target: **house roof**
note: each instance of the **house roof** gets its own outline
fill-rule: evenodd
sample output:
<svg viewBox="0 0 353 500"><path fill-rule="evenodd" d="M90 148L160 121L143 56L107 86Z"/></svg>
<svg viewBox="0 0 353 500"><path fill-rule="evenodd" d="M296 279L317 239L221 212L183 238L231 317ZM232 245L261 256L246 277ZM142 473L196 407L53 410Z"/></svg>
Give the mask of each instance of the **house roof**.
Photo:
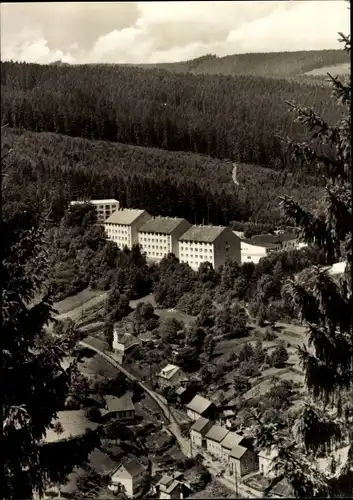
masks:
<svg viewBox="0 0 353 500"><path fill-rule="evenodd" d="M210 421L209 419L202 417L201 417L197 420L196 420L190 429L190 430L194 430L196 432L202 433L209 423Z"/></svg>
<svg viewBox="0 0 353 500"><path fill-rule="evenodd" d="M227 418L235 416L235 414L234 410L230 409L227 409L223 411L223 414L225 418Z"/></svg>
<svg viewBox="0 0 353 500"><path fill-rule="evenodd" d="M187 409L188 409L197 413L201 416L212 404L212 402L203 397L199 395L196 395L189 403L185 405Z"/></svg>
<svg viewBox="0 0 353 500"><path fill-rule="evenodd" d="M218 425L213 425L206 435L206 439L209 439L220 443L222 441L229 431L225 428Z"/></svg>
<svg viewBox="0 0 353 500"><path fill-rule="evenodd" d="M116 341L120 344L122 344L126 348L133 344L138 343L139 343L139 339L136 337L128 333L124 332L120 332L116 330L115 329Z"/></svg>
<svg viewBox="0 0 353 500"><path fill-rule="evenodd" d="M264 458L269 460L273 460L278 454L278 451L274 448L270 448L272 449L264 449L259 452L258 455L260 458Z"/></svg>
<svg viewBox="0 0 353 500"><path fill-rule="evenodd" d="M187 222L186 219L180 218L167 217L157 216L159 217L154 217L145 223L139 230L139 232L154 233L166 234L170 234L182 224L182 223Z"/></svg>
<svg viewBox="0 0 353 500"><path fill-rule="evenodd" d="M237 445L233 447L229 455L231 457L236 459L240 459L248 450L244 447L239 445Z"/></svg>
<svg viewBox="0 0 353 500"><path fill-rule="evenodd" d="M222 226L193 225L184 233L180 236L179 240L180 242L185 241L190 241L210 243L214 242L227 228Z"/></svg>
<svg viewBox="0 0 353 500"><path fill-rule="evenodd" d="M95 449L89 454L88 459L91 466L96 472L100 474L104 474L104 475L113 473L117 466L117 461L114 461L110 456L99 449Z"/></svg>
<svg viewBox="0 0 353 500"><path fill-rule="evenodd" d="M143 213L148 213L143 210L139 209L119 209L112 214L109 218L105 220L105 224L111 224L130 225L139 218Z"/></svg>
<svg viewBox="0 0 353 500"><path fill-rule="evenodd" d="M297 239L297 236L293 233L288 232L278 233L277 237L279 240L279 241L283 242L295 240Z"/></svg>
<svg viewBox="0 0 353 500"><path fill-rule="evenodd" d="M181 368L175 365L169 364L162 369L158 376L168 380L172 378L180 369Z"/></svg>
<svg viewBox="0 0 353 500"><path fill-rule="evenodd" d="M144 467L136 460L138 459L128 459L119 465L115 471L116 473L119 469L123 468L133 477L134 477L145 471Z"/></svg>
<svg viewBox="0 0 353 500"><path fill-rule="evenodd" d="M269 234L263 234L261 235L255 235L250 238L246 239L243 240L243 241L252 245L259 246L267 247L269 248L280 245L282 241L280 237L281 236Z"/></svg>
<svg viewBox="0 0 353 500"><path fill-rule="evenodd" d="M90 200L90 203L95 204L108 204L119 203L118 200L114 199L102 199L98 200Z"/></svg>
<svg viewBox="0 0 353 500"><path fill-rule="evenodd" d="M294 491L292 486L289 484L287 480L283 479L281 481L274 486L270 492L270 494L275 494L281 497L288 497L293 496Z"/></svg>
<svg viewBox="0 0 353 500"><path fill-rule="evenodd" d="M242 442L244 438L238 434L233 432L229 432L222 441L221 444L224 448L231 450Z"/></svg>
<svg viewBox="0 0 353 500"><path fill-rule="evenodd" d="M174 391L176 395L180 396L184 394L187 390L188 389L182 386L179 387Z"/></svg>
<svg viewBox="0 0 353 500"><path fill-rule="evenodd" d="M127 411L131 411L135 409L134 405L130 396L125 395L119 398L111 395L106 395L105 398L106 405L108 409L108 411L113 412Z"/></svg>

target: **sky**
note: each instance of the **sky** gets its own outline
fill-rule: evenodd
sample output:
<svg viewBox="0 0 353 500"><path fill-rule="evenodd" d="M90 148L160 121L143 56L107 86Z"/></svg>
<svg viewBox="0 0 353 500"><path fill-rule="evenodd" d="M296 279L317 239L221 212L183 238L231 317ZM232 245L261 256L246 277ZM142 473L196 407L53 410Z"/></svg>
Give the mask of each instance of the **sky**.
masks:
<svg viewBox="0 0 353 500"><path fill-rule="evenodd" d="M1 60L33 62L44 64L59 60L73 64L92 63L141 63L174 62L192 59L207 54L221 56L244 53L307 50L334 49L342 48L337 41L337 32L350 33L350 15L347 2L339 0L306 0L298 1L282 1L186 2L153 2L31 3L1 3Z"/></svg>

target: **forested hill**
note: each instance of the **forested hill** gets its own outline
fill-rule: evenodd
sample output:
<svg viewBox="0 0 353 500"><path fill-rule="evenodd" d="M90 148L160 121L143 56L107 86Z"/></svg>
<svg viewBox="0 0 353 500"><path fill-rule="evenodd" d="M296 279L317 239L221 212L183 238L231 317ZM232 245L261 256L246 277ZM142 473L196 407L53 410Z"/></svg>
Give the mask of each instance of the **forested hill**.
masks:
<svg viewBox="0 0 353 500"><path fill-rule="evenodd" d="M295 136L300 128L296 129L285 100L294 100L304 105L311 105L331 123L339 117L339 111L330 97L330 89L320 86L252 76L238 76L178 74L156 69L151 70L114 66L65 66L2 62L1 67L2 94L1 99L1 120L13 127L22 127L35 131L45 131L93 139L100 139L141 146L200 153L219 158L230 158L237 161L277 169L285 168L287 157L283 154L282 145L275 134Z"/></svg>
<svg viewBox="0 0 353 500"><path fill-rule="evenodd" d="M296 174L284 176L280 172L251 165L239 165L237 176L240 186L236 187L232 180L232 165L228 162L195 154L179 152L173 153L159 149L147 148L76 138L49 133L37 133L6 128L2 134L2 154L13 148L9 161L12 165L7 172L8 183L6 190L7 198L16 204L29 200L33 202L45 200L45 208L51 211L51 216L58 222L69 200L83 197L94 198L117 198L124 207L144 208L154 215L164 215L185 217L193 223L228 224L232 221L248 221L279 224L281 220L279 209L279 196L285 194L292 195L306 206L313 206L321 193L318 184L314 179Z"/></svg>
<svg viewBox="0 0 353 500"><path fill-rule="evenodd" d="M140 65L140 67L165 69L169 71L178 73L207 74L211 75L218 74L237 76L242 75L248 75L265 77L282 78L302 77L307 74L312 75L322 75L326 76L326 71L333 71L333 76L339 74L347 74L349 71L349 65L350 59L348 54L340 50L319 50L315 51L278 52L268 53L258 53L229 55L224 57L219 57L209 54L192 60L173 63L165 63L146 65Z"/></svg>

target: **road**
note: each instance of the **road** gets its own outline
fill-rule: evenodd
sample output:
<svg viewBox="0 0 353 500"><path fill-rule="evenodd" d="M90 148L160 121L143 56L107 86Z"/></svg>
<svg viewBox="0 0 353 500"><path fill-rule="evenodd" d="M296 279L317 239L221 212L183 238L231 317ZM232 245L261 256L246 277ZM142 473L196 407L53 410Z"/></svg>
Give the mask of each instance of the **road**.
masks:
<svg viewBox="0 0 353 500"><path fill-rule="evenodd" d="M115 360L113 356L101 350L97 347L92 345L84 340L78 342L81 346L92 350L104 358L104 359L121 372L129 379L137 382L140 386L158 405L170 423L167 427L177 440L181 450L184 455L190 457L193 455L189 440L183 437L180 430L180 427L171 409L165 404L160 395L148 387L135 376L128 371L120 364ZM204 461L204 465L210 473L220 483L229 489L238 491L242 498L250 498L254 495L249 495L249 491L244 490L241 484L235 485L235 481L230 478L224 477L218 477L218 475L221 471L221 468L211 462L208 456Z"/></svg>
<svg viewBox="0 0 353 500"><path fill-rule="evenodd" d="M149 388L136 377L129 372L110 355L89 343L83 340L79 342L81 346L92 350L104 358L109 363L120 371L125 374L125 376L131 380L136 381L140 386L158 405L169 422L168 428L174 436L178 442L182 452L187 456L190 456L190 448L189 441L182 436L179 425L172 412L157 393Z"/></svg>

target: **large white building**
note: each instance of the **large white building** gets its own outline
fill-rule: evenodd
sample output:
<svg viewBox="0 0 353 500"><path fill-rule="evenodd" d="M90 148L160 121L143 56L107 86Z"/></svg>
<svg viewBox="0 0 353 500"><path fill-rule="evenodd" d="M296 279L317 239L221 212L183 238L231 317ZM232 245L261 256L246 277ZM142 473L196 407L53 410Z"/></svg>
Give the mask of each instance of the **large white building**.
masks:
<svg viewBox="0 0 353 500"><path fill-rule="evenodd" d="M157 261L160 260L168 254L172 253L177 257L179 257L179 250L178 239L191 225L187 220L180 218L163 217L157 216L147 221L139 230L139 242L148 259Z"/></svg>
<svg viewBox="0 0 353 500"><path fill-rule="evenodd" d="M138 231L152 216L144 210L136 209L121 209L116 211L105 221L104 226L108 239L116 243L122 250L125 246L131 249L133 245L138 243Z"/></svg>
<svg viewBox="0 0 353 500"><path fill-rule="evenodd" d="M188 263L194 270L198 269L201 263L206 262L210 262L215 270L226 262L227 258L237 262L240 266L241 260L241 254L240 239L228 227L216 226L192 225L179 239L179 256L180 262Z"/></svg>
<svg viewBox="0 0 353 500"><path fill-rule="evenodd" d="M297 249L307 246L304 244L298 243L296 236L289 233L280 233L275 235L270 234L258 235L248 238L241 238L241 263L250 262L257 264L260 259L272 252L274 252ZM237 234L234 230L233 234Z"/></svg>
<svg viewBox="0 0 353 500"><path fill-rule="evenodd" d="M91 200L83 201L85 200L75 201L71 201L69 205L75 205L88 203L93 205L96 207L97 215L97 222L103 222L112 215L115 211L119 209L120 205L118 200L112 199L103 199L101 200Z"/></svg>

